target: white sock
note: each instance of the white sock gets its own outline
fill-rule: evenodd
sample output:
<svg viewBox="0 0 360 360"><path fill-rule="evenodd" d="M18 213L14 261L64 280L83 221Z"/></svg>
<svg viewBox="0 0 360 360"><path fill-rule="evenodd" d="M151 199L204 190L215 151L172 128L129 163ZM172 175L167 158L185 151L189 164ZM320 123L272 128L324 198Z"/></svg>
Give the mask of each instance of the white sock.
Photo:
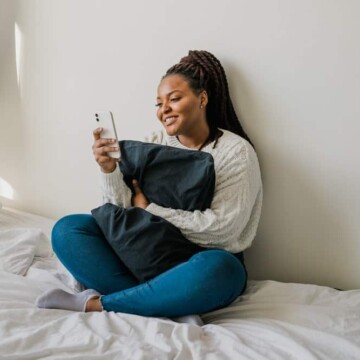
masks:
<svg viewBox="0 0 360 360"><path fill-rule="evenodd" d="M88 289L82 292L73 294L67 292L61 289L53 289L46 292L40 296L36 300L36 306L40 308L55 309L61 309L74 311L85 312L86 304L89 299L94 297L102 295L96 291L92 289Z"/></svg>

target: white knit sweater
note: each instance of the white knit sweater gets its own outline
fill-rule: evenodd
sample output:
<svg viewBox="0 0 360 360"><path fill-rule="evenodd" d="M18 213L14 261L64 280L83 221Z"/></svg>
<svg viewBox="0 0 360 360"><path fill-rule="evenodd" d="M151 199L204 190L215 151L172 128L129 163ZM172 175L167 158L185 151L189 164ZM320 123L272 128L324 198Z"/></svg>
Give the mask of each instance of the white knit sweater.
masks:
<svg viewBox="0 0 360 360"><path fill-rule="evenodd" d="M154 203L149 204L146 210L167 220L178 228L186 238L202 247L223 249L233 253L239 253L250 246L255 236L260 218L262 203L262 187L261 176L257 156L251 145L243 138L227 130L222 130L223 134L219 139L217 145L213 149L214 141L201 150L209 153L213 156L216 176L215 189L211 207L203 211L187 211L162 207ZM131 191L124 182L118 166L113 173L107 174L101 172L101 180L104 204L108 202L125 207L131 207ZM175 136L169 136L162 130L146 138L145 142L167 145L185 149L189 149L180 143Z"/></svg>

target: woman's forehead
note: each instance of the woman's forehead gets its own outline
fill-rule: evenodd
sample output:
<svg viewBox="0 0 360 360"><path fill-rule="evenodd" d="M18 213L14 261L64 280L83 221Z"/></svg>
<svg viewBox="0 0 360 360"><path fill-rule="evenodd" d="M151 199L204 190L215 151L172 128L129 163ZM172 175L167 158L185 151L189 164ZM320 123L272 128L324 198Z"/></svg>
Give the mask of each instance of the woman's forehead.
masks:
<svg viewBox="0 0 360 360"><path fill-rule="evenodd" d="M158 94L162 96L164 96L170 93L170 92L179 91L185 92L191 90L188 83L184 77L180 75L175 74L173 75L169 75L162 79L158 87Z"/></svg>

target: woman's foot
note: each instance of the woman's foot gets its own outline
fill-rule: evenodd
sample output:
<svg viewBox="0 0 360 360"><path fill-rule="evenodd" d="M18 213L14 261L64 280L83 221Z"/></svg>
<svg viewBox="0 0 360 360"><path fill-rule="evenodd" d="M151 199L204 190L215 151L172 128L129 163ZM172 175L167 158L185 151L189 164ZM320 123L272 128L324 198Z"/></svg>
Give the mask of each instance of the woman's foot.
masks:
<svg viewBox="0 0 360 360"><path fill-rule="evenodd" d="M36 306L40 308L55 309L60 309L83 312L88 311L102 311L102 309L99 298L102 295L95 290L89 289L79 293L72 294L60 289L53 289L46 292L37 298L36 302ZM91 300L92 302L92 306L86 306ZM96 308L95 304L96 302L92 300L96 300L98 305Z"/></svg>

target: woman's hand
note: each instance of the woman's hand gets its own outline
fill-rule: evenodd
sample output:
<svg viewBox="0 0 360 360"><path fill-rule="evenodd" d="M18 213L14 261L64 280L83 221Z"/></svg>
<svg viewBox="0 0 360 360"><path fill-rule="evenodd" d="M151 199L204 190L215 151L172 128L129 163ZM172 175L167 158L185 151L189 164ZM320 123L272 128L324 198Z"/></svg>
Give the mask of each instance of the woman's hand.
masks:
<svg viewBox="0 0 360 360"><path fill-rule="evenodd" d="M143 192L141 190L138 184L137 180L133 180L132 182L135 192L135 193L132 198L132 205L135 207L139 207L143 209L147 209L146 208L149 204L149 203Z"/></svg>
<svg viewBox="0 0 360 360"><path fill-rule="evenodd" d="M103 130L102 128L98 128L93 131L94 141L92 148L94 155L95 159L104 173L110 173L114 171L116 167L116 163L120 160L108 156L108 152L118 151L119 149L115 139L110 139L100 138L100 135Z"/></svg>

